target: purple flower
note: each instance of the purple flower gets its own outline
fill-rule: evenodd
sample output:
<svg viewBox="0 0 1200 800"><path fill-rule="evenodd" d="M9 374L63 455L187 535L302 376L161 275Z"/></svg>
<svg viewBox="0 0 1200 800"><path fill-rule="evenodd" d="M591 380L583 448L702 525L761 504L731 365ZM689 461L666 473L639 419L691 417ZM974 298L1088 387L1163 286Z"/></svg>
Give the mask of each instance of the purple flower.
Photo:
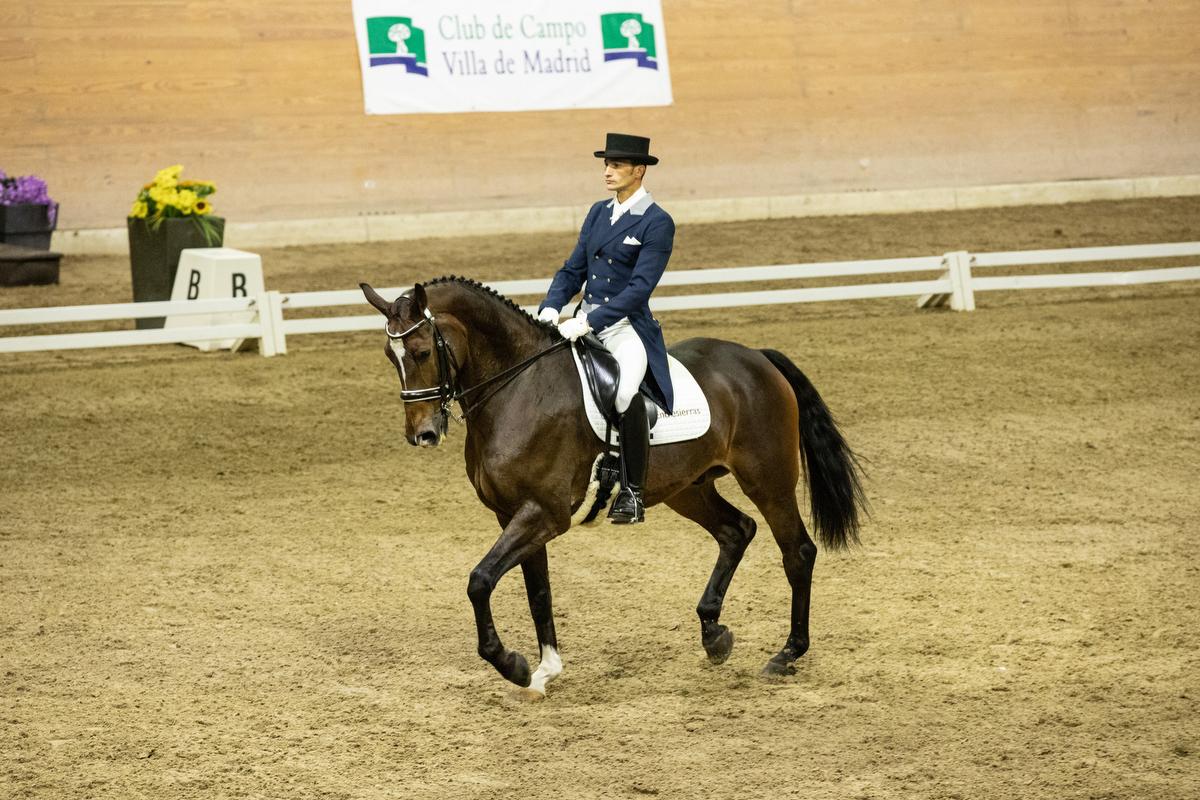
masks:
<svg viewBox="0 0 1200 800"><path fill-rule="evenodd" d="M4 204L11 205L24 203L43 204L49 204L49 199L47 187L44 181L34 176L22 176L11 180L6 188Z"/></svg>
<svg viewBox="0 0 1200 800"><path fill-rule="evenodd" d="M48 206L48 218L51 225L55 224L57 212L57 204L48 196L48 189L45 181L35 176L9 177L0 169L0 205L35 204Z"/></svg>

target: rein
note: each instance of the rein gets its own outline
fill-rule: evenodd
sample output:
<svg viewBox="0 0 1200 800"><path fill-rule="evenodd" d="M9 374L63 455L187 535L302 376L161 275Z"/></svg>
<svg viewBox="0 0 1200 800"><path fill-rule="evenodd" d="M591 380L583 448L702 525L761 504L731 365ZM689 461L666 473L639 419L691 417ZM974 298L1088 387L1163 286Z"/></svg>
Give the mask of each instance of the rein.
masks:
<svg viewBox="0 0 1200 800"><path fill-rule="evenodd" d="M571 340L563 339L536 353L522 362L467 389L459 391L457 398L461 406L461 400L468 395L496 381L504 380L476 402L471 410L464 409L464 416L470 413L473 409L481 407L484 403L503 388L522 371L544 356L556 350L569 345Z"/></svg>
<svg viewBox="0 0 1200 800"><path fill-rule="evenodd" d="M421 389L408 389L401 355L395 358L400 367L402 389L400 395L403 402L439 402L444 421L453 415L461 423L522 372L539 359L570 344L570 340L564 339L553 344L521 362L466 389L462 389L458 383L459 363L448 343L444 339L431 312L426 307L423 318L401 333L392 333L389 323L385 323L385 332L391 341L402 341L427 323L431 326L438 361L438 386ZM463 405L464 398L498 381L501 381L469 408ZM450 408L452 402L458 402L463 414L462 419L454 415Z"/></svg>

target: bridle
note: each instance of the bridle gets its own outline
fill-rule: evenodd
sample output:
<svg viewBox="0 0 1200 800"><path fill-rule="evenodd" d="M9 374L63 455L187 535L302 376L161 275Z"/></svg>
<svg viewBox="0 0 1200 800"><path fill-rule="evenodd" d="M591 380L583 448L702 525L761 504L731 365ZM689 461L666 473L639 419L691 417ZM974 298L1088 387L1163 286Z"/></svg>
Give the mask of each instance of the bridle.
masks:
<svg viewBox="0 0 1200 800"><path fill-rule="evenodd" d="M439 328L433 314L425 307L421 319L402 332L393 334L389 321L385 322L385 332L391 342L401 342L427 324L431 327L438 368L437 385L420 389L410 389L407 384L407 376L403 366L403 353L397 354L393 348L389 348L400 373L401 385L400 396L403 402L438 402L442 420L441 428L443 433L447 430L449 417L461 423L522 371L537 360L553 351L569 345L571 341L564 339L540 351L524 361L484 380L472 387L463 390L459 383L460 364ZM462 402L467 396L498 381L503 381L467 408ZM462 411L462 417L453 414L451 406L456 401Z"/></svg>
<svg viewBox="0 0 1200 800"><path fill-rule="evenodd" d="M403 352L396 353L394 347L388 347L400 374L401 386L400 396L403 402L438 402L441 419L440 429L443 434L447 431L449 418L453 415L451 404L460 398L462 393L458 385L459 365L430 311L426 307L423 317L403 332L392 333L390 319L385 324L385 332L391 342L402 342L427 323L431 326L436 355L438 372L437 385L419 389L409 389L406 372L403 365ZM450 367L452 362L454 366L453 373ZM456 417L462 423L462 418Z"/></svg>

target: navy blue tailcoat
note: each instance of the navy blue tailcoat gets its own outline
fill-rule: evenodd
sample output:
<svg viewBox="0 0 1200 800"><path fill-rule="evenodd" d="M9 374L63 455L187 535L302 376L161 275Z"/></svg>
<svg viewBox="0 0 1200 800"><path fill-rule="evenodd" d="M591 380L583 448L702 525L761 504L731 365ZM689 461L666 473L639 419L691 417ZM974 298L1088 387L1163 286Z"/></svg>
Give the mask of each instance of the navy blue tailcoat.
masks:
<svg viewBox="0 0 1200 800"><path fill-rule="evenodd" d="M554 277L547 295L538 310L545 308L563 309L582 287L584 301L597 306L587 316L591 328L597 332L627 317L643 343L648 357L647 375L639 389L670 414L673 409L673 394L663 336L658 322L651 313L647 302L665 270L672 251L675 226L671 217L647 194L614 223L610 223L612 201L599 201L591 207L584 221L574 250Z"/></svg>

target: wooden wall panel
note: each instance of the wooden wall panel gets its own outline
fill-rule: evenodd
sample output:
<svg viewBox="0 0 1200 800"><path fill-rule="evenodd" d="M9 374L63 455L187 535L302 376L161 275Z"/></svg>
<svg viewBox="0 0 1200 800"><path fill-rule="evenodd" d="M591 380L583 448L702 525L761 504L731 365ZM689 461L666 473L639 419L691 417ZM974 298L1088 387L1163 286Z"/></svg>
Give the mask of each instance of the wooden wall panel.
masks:
<svg viewBox="0 0 1200 800"><path fill-rule="evenodd" d="M45 175L61 203L63 228L120 226L136 190L162 166L183 162L188 176L217 181L216 209L236 221L585 204L602 193L597 164L589 156L609 129L651 134L663 163L651 173L651 187L660 198L705 198L1153 175L1200 173L1200 0L765 0L751 4L712 0L663 0L676 104L667 108L369 117L364 112L350 2L261 0L247 5L208 0L127 1L3 0L0 11L0 169Z"/></svg>

